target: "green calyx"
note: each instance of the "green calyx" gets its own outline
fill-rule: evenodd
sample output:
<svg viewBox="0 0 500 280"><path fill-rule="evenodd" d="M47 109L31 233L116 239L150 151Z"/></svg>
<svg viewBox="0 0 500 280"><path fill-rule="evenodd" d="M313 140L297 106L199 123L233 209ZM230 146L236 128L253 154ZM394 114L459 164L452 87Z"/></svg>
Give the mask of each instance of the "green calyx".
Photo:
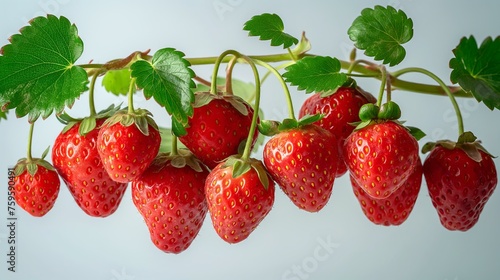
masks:
<svg viewBox="0 0 500 280"><path fill-rule="evenodd" d="M49 147L47 147L43 153L41 158L23 158L19 159L15 166L14 171L15 176L18 176L22 174L26 169L30 175L33 176L37 173L38 169L38 166L41 166L49 170L55 170L54 168L49 162L44 159L48 153L49 149Z"/></svg>
<svg viewBox="0 0 500 280"><path fill-rule="evenodd" d="M236 95L225 94L221 92L217 92L213 94L209 92L197 92L195 95L195 100L192 108L198 108L204 106L208 104L215 99L219 99L225 101L229 103L239 112L246 117L249 113L247 103L244 99Z"/></svg>
<svg viewBox="0 0 500 280"><path fill-rule="evenodd" d="M75 125L80 122L79 133L82 136L84 136L96 128L96 121L99 119L108 118L114 115L120 109L120 105L116 106L113 104L107 108L101 111L94 115L92 115L82 118L74 118L69 115L65 112L55 116L61 123L65 125L61 133L65 133Z"/></svg>
<svg viewBox="0 0 500 280"><path fill-rule="evenodd" d="M289 118L285 119L281 122L276 121L272 120L263 120L259 123L258 128L260 133L266 136L272 136L284 131L297 128L308 125L312 124L322 119L325 116L322 114L316 114L314 115L306 115L302 117L302 118L298 120Z"/></svg>
<svg viewBox="0 0 500 280"><path fill-rule="evenodd" d="M426 153L432 151L435 147L440 146L447 149L451 150L456 149L461 149L472 159L477 162L481 162L482 158L480 151L482 151L488 155L494 158L494 156L487 151L481 144L481 142L472 132L468 131L460 135L456 142L449 140L441 140L434 142L429 142L425 144L422 148L422 153Z"/></svg>
<svg viewBox="0 0 500 280"><path fill-rule="evenodd" d="M359 117L362 122L369 121L370 121L373 119L377 118L378 114L379 114L380 108L376 105L371 103L367 103L362 106L359 111Z"/></svg>
<svg viewBox="0 0 500 280"><path fill-rule="evenodd" d="M135 125L144 135L149 136L149 125L153 127L154 129L159 130L158 126L152 117L152 113L145 109L137 109L132 112L128 109L123 109L118 111L112 116L107 119L103 124L103 126L111 126L119 122L122 126L127 127L131 125Z"/></svg>
<svg viewBox="0 0 500 280"><path fill-rule="evenodd" d="M172 166L179 168L183 168L187 165L197 172L202 172L204 169L200 160L198 159L187 149L181 148L183 149L178 149L176 153L159 153L151 165L157 165L162 166L168 161L170 161Z"/></svg>
<svg viewBox="0 0 500 280"><path fill-rule="evenodd" d="M401 111L399 105L392 101L389 101L381 106L377 116L377 118L381 119L392 120L396 120L400 118L401 116Z"/></svg>
<svg viewBox="0 0 500 280"><path fill-rule="evenodd" d="M232 167L232 177L237 178L243 175L252 169L256 171L257 175L265 190L267 190L270 184L266 169L265 168L261 161L253 158L249 158L246 160L242 159L242 157L238 155L234 155L227 158L223 166L224 167Z"/></svg>
<svg viewBox="0 0 500 280"><path fill-rule="evenodd" d="M398 120L401 116L401 111L399 105L392 101L382 104L380 107L375 104L369 103L363 105L360 109L359 113L359 117L362 122L369 121L374 119L387 120Z"/></svg>

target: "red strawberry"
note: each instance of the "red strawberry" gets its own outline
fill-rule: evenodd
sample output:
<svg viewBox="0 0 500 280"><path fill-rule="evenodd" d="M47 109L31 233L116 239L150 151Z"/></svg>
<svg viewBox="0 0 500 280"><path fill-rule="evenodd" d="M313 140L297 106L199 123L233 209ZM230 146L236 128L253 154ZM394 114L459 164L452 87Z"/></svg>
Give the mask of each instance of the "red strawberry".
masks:
<svg viewBox="0 0 500 280"><path fill-rule="evenodd" d="M127 183L119 183L112 180L107 173L102 164L101 159L98 153L96 143L99 131L99 127L103 124L104 119L98 119L96 122L96 127L90 131L84 131L85 135L82 135L79 131L82 126L82 122L74 123L66 132L66 129L61 132L56 139L52 151L52 161L57 171L62 178L79 207L88 215L96 217L105 217L110 215L115 212L121 201L127 186Z"/></svg>
<svg viewBox="0 0 500 280"><path fill-rule="evenodd" d="M328 131L314 124L310 124L301 127L284 130L271 138L264 146L263 159L265 165L271 176L296 206L310 212L316 212L322 209L328 202L332 192L338 161L338 152L337 145L332 145L332 143L338 143L336 137Z"/></svg>
<svg viewBox="0 0 500 280"><path fill-rule="evenodd" d="M339 162L336 176L339 177L346 173L347 167L343 159L343 145L345 140L351 133L355 127L351 123L359 122L360 120L358 113L363 104L376 102L375 98L369 93L355 87L340 87L335 93L325 96L321 93L317 93L310 96L302 105L299 112L299 119L307 115L323 114L323 118L314 123L328 130L336 136L339 150L338 154Z"/></svg>
<svg viewBox="0 0 500 280"><path fill-rule="evenodd" d="M57 173L51 165L47 162L43 159L33 159L29 161L25 159L21 159L16 166L15 170L16 176L14 179L14 187L15 191L14 196L16 202L20 207L33 216L38 217L42 217L52 209L59 193L60 185L60 181Z"/></svg>
<svg viewBox="0 0 500 280"><path fill-rule="evenodd" d="M493 160L477 142L461 143L457 144L450 141L439 141L431 151L425 160L423 168L425 178L433 205L436 209L441 223L446 229L451 230L467 231L476 224L484 207L497 185L497 171Z"/></svg>
<svg viewBox="0 0 500 280"><path fill-rule="evenodd" d="M375 199L368 195L356 182L351 176L350 178L354 193L360 205L365 216L374 224L387 226L394 225L401 225L409 216L413 209L421 187L422 177L422 165L420 159L419 159L415 168L405 183L388 197L383 199Z"/></svg>
<svg viewBox="0 0 500 280"><path fill-rule="evenodd" d="M164 252L177 254L187 249L191 244L201 228L207 212L207 205L204 193L204 186L208 171L198 165L194 168L185 164L178 166L175 158L159 155L145 172L139 178L132 182L132 195L134 204L143 217L149 230L151 239L155 246Z"/></svg>
<svg viewBox="0 0 500 280"><path fill-rule="evenodd" d="M419 157L419 153L417 140L413 137L405 127L393 121L385 120L375 120L369 125L353 132L346 140L344 156L351 175L364 191L373 198L380 199L386 198L402 186L416 167Z"/></svg>
<svg viewBox="0 0 500 280"><path fill-rule="evenodd" d="M274 183L268 176L261 162L255 159L249 159L249 163L251 167L247 172L233 179L234 168L231 159L216 166L210 173L205 184L205 192L212 223L218 235L225 241L229 243L237 243L246 239L267 215L270 211L274 203L274 198L275 192Z"/></svg>
<svg viewBox="0 0 500 280"><path fill-rule="evenodd" d="M179 137L179 140L198 158L211 169L231 155L237 154L241 143L246 141L248 135L254 112L251 106L238 96L230 95L217 95L204 92L195 94L194 112L186 128L187 135ZM256 130L253 141L257 140L258 132Z"/></svg>
<svg viewBox="0 0 500 280"><path fill-rule="evenodd" d="M106 120L100 129L97 140L97 148L105 169L113 181L124 183L130 182L136 179L144 172L154 159L158 153L161 141L161 137L156 124L147 111L143 110L132 115L128 114L126 110L118 112L112 117Z"/></svg>

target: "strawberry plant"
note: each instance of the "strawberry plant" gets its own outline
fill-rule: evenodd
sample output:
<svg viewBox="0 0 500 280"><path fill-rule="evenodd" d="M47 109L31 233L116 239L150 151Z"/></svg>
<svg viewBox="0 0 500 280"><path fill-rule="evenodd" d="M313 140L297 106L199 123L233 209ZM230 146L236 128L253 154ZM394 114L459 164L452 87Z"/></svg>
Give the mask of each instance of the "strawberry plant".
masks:
<svg viewBox="0 0 500 280"><path fill-rule="evenodd" d="M202 226L205 215L209 214L215 232L228 244L245 241L275 206L275 184L300 211L317 212L329 207L336 179L347 175L364 214L372 222L379 225L402 225L413 210L423 179L438 218L445 229L467 231L475 225L497 185L497 171L493 157L471 131L466 131L456 98L472 98L492 110L500 109L500 37L487 37L479 45L474 36L462 37L452 52L450 85L429 70L417 67L395 68L408 56L404 45L413 38L413 21L406 13L389 6L363 9L346 32L355 47L347 61L329 54L315 54L305 33L299 37L285 32L283 20L276 14L264 13L253 17L244 23L243 30L283 51L273 54L248 55L231 49L210 57L188 57L181 51L171 47L133 52L126 57L112 58L104 62L79 63L85 47L76 25L64 16L45 15L34 18L0 49L0 122L6 122L13 117L26 120L29 125L43 126L43 120L55 117L66 125L52 147L52 163L31 156L32 129L30 133L27 157L19 161L16 168L16 201L32 216L43 216L52 208L59 192L59 175L80 208L90 216L105 217L115 212L128 185L132 184L132 199L148 228L152 242L160 249L169 253L181 253L190 246ZM449 98L459 127L457 140L441 139L433 143L418 144L425 133L412 125L416 120L403 120L405 108L396 103L395 90L415 93L415 98ZM269 78L275 78L282 88L289 116L283 119L268 119L269 114L260 106L261 96L268 94L261 85ZM126 108L113 103L104 111L96 113L94 91L99 78L106 92L127 97ZM89 93L89 115L84 117L70 116L68 111L85 92ZM149 104L164 108L163 114L153 116L148 108L135 108L133 100L141 93ZM250 84L233 77L237 65L250 66L255 80ZM408 73L430 77L432 84L403 79ZM290 91L292 87L309 95L300 105ZM214 66L210 79L202 77L197 66ZM381 85L375 89L362 85L367 78ZM171 127L159 127L157 120L170 120ZM218 76L221 65L225 65L225 75ZM299 106L299 118L295 117L294 104ZM365 59L358 58L357 52L363 52ZM420 157L429 152L424 161Z"/></svg>

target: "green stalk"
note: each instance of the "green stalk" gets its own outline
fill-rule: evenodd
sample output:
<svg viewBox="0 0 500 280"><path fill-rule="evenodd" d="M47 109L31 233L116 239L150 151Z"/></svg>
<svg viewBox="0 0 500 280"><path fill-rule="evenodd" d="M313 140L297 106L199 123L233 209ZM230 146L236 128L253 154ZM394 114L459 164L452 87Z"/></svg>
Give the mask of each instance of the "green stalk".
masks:
<svg viewBox="0 0 500 280"><path fill-rule="evenodd" d="M263 61L255 59L252 60L258 65L265 67L268 71L276 76L280 83L284 91L285 95L290 119L296 119L294 112L294 110L292 98L288 87L281 74L273 67L267 63Z"/></svg>
<svg viewBox="0 0 500 280"><path fill-rule="evenodd" d="M128 99L128 114L134 114L135 112L135 110L133 104L133 100L134 90L136 79L134 78L132 78L129 86Z"/></svg>
<svg viewBox="0 0 500 280"><path fill-rule="evenodd" d="M442 89L447 95L450 99L455 111L458 123L458 133L460 137L464 132L464 128L462 115L459 107L454 95L451 91L449 87L436 75L429 71L425 69L416 67L411 67L402 69L391 74L395 77L400 76L404 74L414 72L423 74L431 78L439 84Z"/></svg>
<svg viewBox="0 0 500 280"><path fill-rule="evenodd" d="M225 89L226 93L230 94L231 95L233 94L232 85L232 73L237 61L237 57L235 55L228 63L226 71L226 80Z"/></svg>
<svg viewBox="0 0 500 280"><path fill-rule="evenodd" d="M99 75L98 73L97 73L93 75L90 82L89 95L89 101L90 117L92 117L96 115L97 113L95 108L94 95L95 84L96 80Z"/></svg>
<svg viewBox="0 0 500 280"><path fill-rule="evenodd" d="M379 107L381 106L384 93L387 79L387 74L386 70L384 66L382 66L381 68L380 66L381 78L381 83L379 91L379 93L376 105ZM390 100L390 97L389 96L387 102L391 101Z"/></svg>
<svg viewBox="0 0 500 280"><path fill-rule="evenodd" d="M33 158L32 157L32 143L34 127L35 122L32 122L30 125L29 133L28 137L28 141L26 162L28 163L32 162Z"/></svg>
<svg viewBox="0 0 500 280"><path fill-rule="evenodd" d="M220 65L222 63L227 60L228 63L232 58L227 57L228 55L232 55L236 57L239 57L240 55L237 51L233 50L226 50L215 60L212 75L211 87L210 92L213 94L217 94L218 90L217 89L217 77Z"/></svg>
<svg viewBox="0 0 500 280"><path fill-rule="evenodd" d="M254 113L252 119L252 121L247 139L245 146L244 151L241 158L243 161L247 161L250 156L252 143L253 141L253 136L256 130L257 126L258 114L260 106L260 89L261 87L259 74L255 64L252 59L246 56L240 54L241 57L248 62L252 69L254 76L255 80L256 92L256 96L254 106Z"/></svg>
<svg viewBox="0 0 500 280"><path fill-rule="evenodd" d="M172 134L171 144L172 148L171 153L170 151L170 156L176 156L178 155L178 151L177 136L174 134Z"/></svg>
<svg viewBox="0 0 500 280"><path fill-rule="evenodd" d="M393 78L392 81L392 86L400 90L433 95L446 95L446 94L442 87L438 86L413 82ZM292 52L268 55L249 55L248 57L254 60L259 60L270 63L277 62L290 61L292 55L298 59L307 56L316 56L315 54L295 53L293 49ZM339 60L341 64L341 68L351 71L358 74L351 74L349 75L360 77L373 77L377 78L381 77L378 72L371 69L368 69L362 65L353 65L350 61ZM185 58L192 65L203 65L214 64L220 57ZM86 68L88 73L94 74L97 72L101 74L105 73L108 69L104 69L104 64L82 64L78 67ZM464 91L459 86L448 86L449 90L457 97L472 97L471 94ZM229 62L231 58L227 57L223 57L219 63L225 63ZM144 59L146 59L150 56L145 56Z"/></svg>

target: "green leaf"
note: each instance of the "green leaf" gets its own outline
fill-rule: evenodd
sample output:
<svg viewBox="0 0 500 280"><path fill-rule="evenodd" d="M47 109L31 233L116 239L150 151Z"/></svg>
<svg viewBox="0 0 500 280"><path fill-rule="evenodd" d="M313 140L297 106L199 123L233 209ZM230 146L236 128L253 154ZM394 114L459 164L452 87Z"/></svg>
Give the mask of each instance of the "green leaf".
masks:
<svg viewBox="0 0 500 280"><path fill-rule="evenodd" d="M104 86L105 90L112 93L116 95L127 95L128 93L131 81L131 73L129 69L125 68L125 69L107 71L102 81L102 85Z"/></svg>
<svg viewBox="0 0 500 280"><path fill-rule="evenodd" d="M1 110L0 111L0 121L3 119L7 120L7 112L5 112Z"/></svg>
<svg viewBox="0 0 500 280"><path fill-rule="evenodd" d="M144 94L147 99L153 97L159 105L164 106L169 114L173 116L178 122L184 125L188 124L188 117L193 115L192 103L194 102L194 95L191 89L196 87L192 79L195 75L193 71L189 68L190 63L183 58L184 54L172 48L165 48L159 50L154 54L151 62L144 60L138 60L131 65L132 74L137 80L137 85L144 90Z"/></svg>
<svg viewBox="0 0 500 280"><path fill-rule="evenodd" d="M174 119L172 119L172 130L175 136L180 137L188 134L185 127L177 121Z"/></svg>
<svg viewBox="0 0 500 280"><path fill-rule="evenodd" d="M424 132L420 129L416 127L410 126L406 126L406 127L409 131L412 136L418 141L425 137L426 136L425 132Z"/></svg>
<svg viewBox="0 0 500 280"><path fill-rule="evenodd" d="M278 46L283 45L283 48L288 48L295 44L296 44L300 41L298 39L284 32L284 26L283 22L279 16L275 14L264 13L260 15L255 16L245 23L243 30L248 31L250 36L259 36L259 40L271 40L271 46Z"/></svg>
<svg viewBox="0 0 500 280"><path fill-rule="evenodd" d="M405 49L401 45L409 41L413 35L413 23L403 11L395 9L389 5L387 8L377 5L374 9L369 8L363 9L360 16L355 19L348 31L348 35L358 49L365 50L364 54L377 60L382 60L384 64L388 64L392 66L399 64L404 58L406 54Z"/></svg>
<svg viewBox="0 0 500 280"><path fill-rule="evenodd" d="M322 119L325 116L322 114L315 114L313 115L306 115L302 117L302 118L298 120L298 125L300 126L304 126L310 124L312 124Z"/></svg>
<svg viewBox="0 0 500 280"><path fill-rule="evenodd" d="M40 116L47 118L54 111L59 114L66 106L71 107L77 97L87 90L88 76L84 69L74 64L83 52L83 43L78 34L76 26L72 24L64 17L57 18L51 14L46 17L38 17L32 20L30 25L21 29L19 34L13 35L10 39L10 44L6 45L1 49L0 64L0 108L15 108L17 117L29 116L29 121L33 122Z"/></svg>
<svg viewBox="0 0 500 280"><path fill-rule="evenodd" d="M341 65L338 59L325 56L316 56L314 57L305 57L298 61L294 64L285 68L286 72L282 75L287 83L288 81L292 86L297 86L299 90L304 90L308 93L326 91L335 91L347 81L347 74L338 72L341 70Z"/></svg>
<svg viewBox="0 0 500 280"><path fill-rule="evenodd" d="M453 69L450 76L452 83L457 83L466 91L470 93L480 102L482 101L489 109L500 109L500 36L493 40L490 36L484 40L479 48L474 37L470 36L469 38L463 37L458 45L453 51L455 58L450 59L450 68Z"/></svg>

